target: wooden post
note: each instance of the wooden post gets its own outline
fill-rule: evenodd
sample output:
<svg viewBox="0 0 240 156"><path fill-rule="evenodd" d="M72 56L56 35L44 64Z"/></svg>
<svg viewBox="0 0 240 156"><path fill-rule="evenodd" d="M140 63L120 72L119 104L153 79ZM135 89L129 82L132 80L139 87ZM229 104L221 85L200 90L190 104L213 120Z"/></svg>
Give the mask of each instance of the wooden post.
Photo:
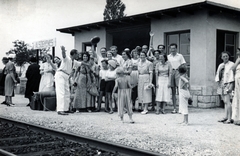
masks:
<svg viewBox="0 0 240 156"><path fill-rule="evenodd" d="M54 59L55 55L55 47L52 47L52 62L55 63Z"/></svg>

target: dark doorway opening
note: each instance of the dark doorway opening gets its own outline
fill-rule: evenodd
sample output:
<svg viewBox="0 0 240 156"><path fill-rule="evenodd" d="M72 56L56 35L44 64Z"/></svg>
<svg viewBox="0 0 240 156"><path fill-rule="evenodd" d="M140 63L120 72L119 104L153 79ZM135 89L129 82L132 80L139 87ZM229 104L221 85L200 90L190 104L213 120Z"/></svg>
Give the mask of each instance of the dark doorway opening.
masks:
<svg viewBox="0 0 240 156"><path fill-rule="evenodd" d="M118 47L118 53L121 54L121 52L126 48L130 48L128 49L133 50L136 46L140 46L145 45L149 46L150 37L149 34L150 30L150 26L148 25L146 26L142 26L134 27L122 28L120 31L119 29L113 30L106 32L112 35L113 41L112 43Z"/></svg>
<svg viewBox="0 0 240 156"><path fill-rule="evenodd" d="M237 32L234 32L222 30L217 30L217 43L216 64L216 71L217 69L219 64L222 63L221 54L221 52L226 51L230 52L231 56L229 59L229 60L234 62L236 58L236 50L237 44L236 46L237 41L236 40Z"/></svg>

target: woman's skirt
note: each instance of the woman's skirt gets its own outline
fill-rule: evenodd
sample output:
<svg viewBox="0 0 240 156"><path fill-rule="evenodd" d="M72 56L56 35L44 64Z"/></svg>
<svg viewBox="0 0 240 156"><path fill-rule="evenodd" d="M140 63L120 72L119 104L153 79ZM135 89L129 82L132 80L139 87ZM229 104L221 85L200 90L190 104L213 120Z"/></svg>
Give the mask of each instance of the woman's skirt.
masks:
<svg viewBox="0 0 240 156"><path fill-rule="evenodd" d="M188 99L190 98L190 94L189 90L179 89L179 113L181 113L185 115L188 114Z"/></svg>
<svg viewBox="0 0 240 156"><path fill-rule="evenodd" d="M41 80L39 86L39 92L48 91L54 91L54 77L52 73L44 73L41 78Z"/></svg>
<svg viewBox="0 0 240 156"><path fill-rule="evenodd" d="M156 101L159 102L169 102L170 100L170 92L171 92L170 88L168 88L169 81L168 77L160 76L158 76L158 88L156 88Z"/></svg>
<svg viewBox="0 0 240 156"><path fill-rule="evenodd" d="M132 109L131 96L131 89L129 88L127 89L118 89L118 115L121 117L123 117L124 111L124 107L127 110L128 114L128 115L132 115L133 113Z"/></svg>
<svg viewBox="0 0 240 156"><path fill-rule="evenodd" d="M80 74L77 82L77 90L76 88L73 102L73 108L80 109L86 108L88 107L92 107L92 97L87 91L87 76L83 74Z"/></svg>
<svg viewBox="0 0 240 156"><path fill-rule="evenodd" d="M130 77L131 85L136 86L137 86L138 82L138 71L137 70L133 70L130 75Z"/></svg>
<svg viewBox="0 0 240 156"><path fill-rule="evenodd" d="M145 86L150 84L150 76L149 74L145 74L143 75L139 75L138 84L138 102L141 103L151 103L152 101L152 88L148 89L147 90Z"/></svg>
<svg viewBox="0 0 240 156"><path fill-rule="evenodd" d="M15 85L13 80L11 76L11 74L7 74L5 80L5 89L4 87L5 91L5 96L13 96L14 94L13 95L14 91L14 85Z"/></svg>

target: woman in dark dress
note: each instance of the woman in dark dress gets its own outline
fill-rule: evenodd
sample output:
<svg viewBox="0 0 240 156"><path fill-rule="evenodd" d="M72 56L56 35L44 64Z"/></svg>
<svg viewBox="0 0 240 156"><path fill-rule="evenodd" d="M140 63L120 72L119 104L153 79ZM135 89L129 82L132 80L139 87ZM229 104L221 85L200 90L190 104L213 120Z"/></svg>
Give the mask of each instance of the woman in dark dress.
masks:
<svg viewBox="0 0 240 156"><path fill-rule="evenodd" d="M37 63L37 62L36 58L32 57L31 59L30 57L30 64L26 72L26 76L27 80L25 94L25 98L28 98L29 100L29 104L26 106L30 106L31 100L32 95L33 97L33 92L38 92L40 80L41 80L40 67Z"/></svg>
<svg viewBox="0 0 240 156"><path fill-rule="evenodd" d="M0 85L0 95L4 95L2 96L6 95L4 93L5 79L6 76L5 67L4 67L1 74ZM8 59L7 57L3 57L2 60L2 62L5 66L7 64L9 60ZM5 101L4 101L0 104L6 104L6 99L5 97Z"/></svg>

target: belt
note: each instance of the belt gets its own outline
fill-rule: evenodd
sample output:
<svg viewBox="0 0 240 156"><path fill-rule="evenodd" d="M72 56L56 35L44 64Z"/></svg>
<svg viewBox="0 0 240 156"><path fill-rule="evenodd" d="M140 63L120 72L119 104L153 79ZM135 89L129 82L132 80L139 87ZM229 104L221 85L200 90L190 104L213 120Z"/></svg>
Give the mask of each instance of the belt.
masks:
<svg viewBox="0 0 240 156"><path fill-rule="evenodd" d="M171 69L174 70L179 70L177 69Z"/></svg>
<svg viewBox="0 0 240 156"><path fill-rule="evenodd" d="M70 74L69 75L66 71L60 70L56 70L59 71L60 71L64 73L69 76Z"/></svg>

